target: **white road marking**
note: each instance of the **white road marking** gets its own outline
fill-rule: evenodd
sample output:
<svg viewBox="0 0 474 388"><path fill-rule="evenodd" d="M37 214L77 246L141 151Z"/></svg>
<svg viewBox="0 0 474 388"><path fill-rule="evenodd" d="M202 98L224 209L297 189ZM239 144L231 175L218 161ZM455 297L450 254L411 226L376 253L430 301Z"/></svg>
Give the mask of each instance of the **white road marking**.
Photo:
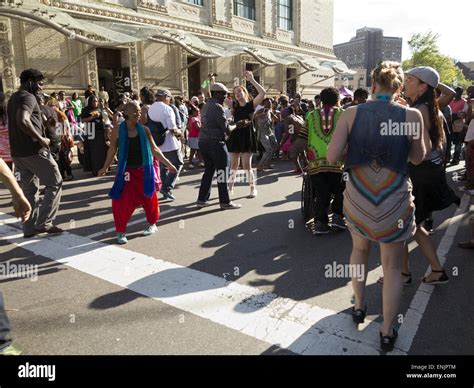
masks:
<svg viewBox="0 0 474 388"><path fill-rule="evenodd" d="M397 346L403 351L408 352L411 346L421 322L421 320L434 290L435 286L421 283L404 317L403 323L400 328L399 333L399 337L397 341ZM470 196L464 195L462 199L461 204L456 211L453 217L449 220L449 225L436 251L441 265L443 266L446 261L446 256L450 249L459 227L461 218L462 218L469 206ZM425 274L427 276L430 272L429 266ZM446 287L442 285L440 287Z"/></svg>
<svg viewBox="0 0 474 388"><path fill-rule="evenodd" d="M371 321L363 331L358 331L350 315L337 312L285 298L234 282L229 282L221 278L118 247L104 244L88 238L65 232L61 235L41 237L25 240L19 230L9 225L0 225L0 238L34 253L56 261L75 269L157 300L179 309L209 320L271 344L302 354L359 354L378 355L378 333L381 324Z"/></svg>
<svg viewBox="0 0 474 388"><path fill-rule="evenodd" d="M308 355L379 355L379 339L380 323L372 321L357 330L350 315L296 301L221 278L118 247L100 243L89 238L67 233L60 235L25 240L15 227L0 223L0 238L35 253L101 279L160 301L171 306L217 323L273 345L288 349L296 353ZM389 354L406 354L410 348L434 287L422 284L417 291L405 316L395 350ZM459 226L459 222L469 203L469 197L465 195L437 250L441 263L444 263ZM0 219L4 220L12 216L0 214Z"/></svg>

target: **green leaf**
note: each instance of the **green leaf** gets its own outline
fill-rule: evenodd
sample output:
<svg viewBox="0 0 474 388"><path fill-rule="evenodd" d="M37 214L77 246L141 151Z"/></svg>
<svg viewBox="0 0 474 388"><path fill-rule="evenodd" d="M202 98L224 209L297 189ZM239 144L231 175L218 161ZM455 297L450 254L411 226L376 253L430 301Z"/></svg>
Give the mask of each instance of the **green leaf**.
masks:
<svg viewBox="0 0 474 388"><path fill-rule="evenodd" d="M412 55L410 59L403 61L402 65L405 70L421 66L428 66L432 67L438 71L440 75L440 81L449 85L453 85L457 81L458 84L462 86L469 85L469 81L466 80L462 72L455 64L454 59L441 53L438 44L439 35L432 32L431 30L425 33L418 33L412 34L408 42Z"/></svg>

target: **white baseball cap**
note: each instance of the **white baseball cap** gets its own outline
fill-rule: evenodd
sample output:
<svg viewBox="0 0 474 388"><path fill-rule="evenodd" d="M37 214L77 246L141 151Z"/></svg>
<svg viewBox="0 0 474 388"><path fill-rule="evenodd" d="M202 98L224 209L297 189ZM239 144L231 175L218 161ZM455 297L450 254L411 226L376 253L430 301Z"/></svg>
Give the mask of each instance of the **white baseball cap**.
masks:
<svg viewBox="0 0 474 388"><path fill-rule="evenodd" d="M421 81L434 88L438 87L440 79L439 73L435 69L431 67L416 67L405 72L405 75L409 75L413 76L417 78Z"/></svg>

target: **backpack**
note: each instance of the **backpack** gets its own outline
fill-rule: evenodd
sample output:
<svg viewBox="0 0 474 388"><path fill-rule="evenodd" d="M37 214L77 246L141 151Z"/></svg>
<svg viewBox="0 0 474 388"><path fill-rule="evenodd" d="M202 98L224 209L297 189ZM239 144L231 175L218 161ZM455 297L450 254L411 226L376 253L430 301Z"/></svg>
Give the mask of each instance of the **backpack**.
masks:
<svg viewBox="0 0 474 388"><path fill-rule="evenodd" d="M147 114L147 126L150 130L153 138L157 146L161 146L164 142L166 137L166 133L168 130L164 127L162 123L160 122L153 121L150 117L148 113Z"/></svg>

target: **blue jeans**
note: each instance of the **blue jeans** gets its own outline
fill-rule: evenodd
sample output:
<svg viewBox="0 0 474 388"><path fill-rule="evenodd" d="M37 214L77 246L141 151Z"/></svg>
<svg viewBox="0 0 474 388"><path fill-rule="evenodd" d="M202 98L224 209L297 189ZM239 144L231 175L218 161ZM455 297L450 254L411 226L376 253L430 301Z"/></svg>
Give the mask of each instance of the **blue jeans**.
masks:
<svg viewBox="0 0 474 388"><path fill-rule="evenodd" d="M162 190L160 191L166 192L170 192L174 187L177 179L182 168L184 164L181 152L181 150L177 150L168 152L163 152L163 155L177 168L177 173L169 173L167 167L162 163L160 163L160 172L162 183Z"/></svg>
<svg viewBox="0 0 474 388"><path fill-rule="evenodd" d="M10 335L10 326L8 318L5 310L3 296L1 292L0 293L0 350L2 350L10 345L12 341Z"/></svg>
<svg viewBox="0 0 474 388"><path fill-rule="evenodd" d="M219 199L220 204L226 204L230 203L230 199L227 186L229 165L229 156L225 142L213 141L200 141L199 146L205 165L205 171L202 177L198 200L202 202L207 202L210 197L212 182L215 173L217 170L217 176Z"/></svg>

